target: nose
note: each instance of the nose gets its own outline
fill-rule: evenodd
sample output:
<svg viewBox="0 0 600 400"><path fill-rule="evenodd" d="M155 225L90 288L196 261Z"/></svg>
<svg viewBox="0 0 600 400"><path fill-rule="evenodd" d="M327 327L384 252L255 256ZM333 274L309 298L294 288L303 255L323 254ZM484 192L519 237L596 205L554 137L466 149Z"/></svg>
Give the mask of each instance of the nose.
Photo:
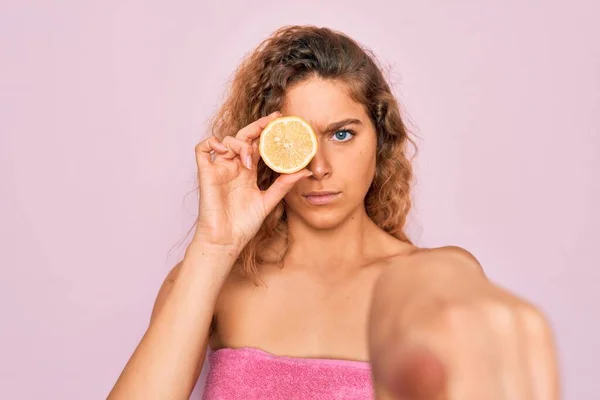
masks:
<svg viewBox="0 0 600 400"><path fill-rule="evenodd" d="M307 167L307 169L313 173L311 177L312 179L319 180L325 179L331 175L331 167L325 146L320 145L315 156L311 161Z"/></svg>

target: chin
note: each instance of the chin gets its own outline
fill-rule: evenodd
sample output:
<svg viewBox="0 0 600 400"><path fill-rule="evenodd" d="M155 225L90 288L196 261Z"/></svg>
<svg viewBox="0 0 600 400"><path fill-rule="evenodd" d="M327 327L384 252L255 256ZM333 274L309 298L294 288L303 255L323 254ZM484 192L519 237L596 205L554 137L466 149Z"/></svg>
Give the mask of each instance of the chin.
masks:
<svg viewBox="0 0 600 400"><path fill-rule="evenodd" d="M331 211L330 212L324 211L314 211L306 215L301 215L301 217L305 222L306 224L315 229L320 230L330 230L335 228L342 224L345 219L339 212Z"/></svg>
<svg viewBox="0 0 600 400"><path fill-rule="evenodd" d="M310 209L303 208L292 211L294 215L306 225L317 230L331 230L336 228L343 224L350 217L351 213L350 210L339 207L333 207L328 209L323 207L324 208Z"/></svg>

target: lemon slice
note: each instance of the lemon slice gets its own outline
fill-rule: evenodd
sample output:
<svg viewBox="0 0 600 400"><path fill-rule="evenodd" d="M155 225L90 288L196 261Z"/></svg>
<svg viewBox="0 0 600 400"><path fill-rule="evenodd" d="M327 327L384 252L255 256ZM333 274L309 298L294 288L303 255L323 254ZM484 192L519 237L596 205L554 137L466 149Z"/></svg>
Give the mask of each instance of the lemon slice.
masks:
<svg viewBox="0 0 600 400"><path fill-rule="evenodd" d="M299 117L295 116L286 116L274 120L269 123L262 132L259 141L259 152L263 160L267 166L276 172L284 174L289 174L297 172L305 168L317 153L318 144L316 136L311 126L306 121Z"/></svg>

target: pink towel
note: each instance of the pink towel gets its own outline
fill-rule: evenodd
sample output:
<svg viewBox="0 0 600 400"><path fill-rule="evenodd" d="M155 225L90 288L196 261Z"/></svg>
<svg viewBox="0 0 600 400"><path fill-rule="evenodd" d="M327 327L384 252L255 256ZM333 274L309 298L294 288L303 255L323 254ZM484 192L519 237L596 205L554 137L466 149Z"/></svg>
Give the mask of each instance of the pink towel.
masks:
<svg viewBox="0 0 600 400"><path fill-rule="evenodd" d="M245 347L237 349L223 348L209 354L209 368L203 399L208 400L267 400L274 399L297 400L330 400L334 399L347 400L370 400L374 398L374 391L372 386L370 364L366 362L308 358L300 358L276 356L258 349Z"/></svg>

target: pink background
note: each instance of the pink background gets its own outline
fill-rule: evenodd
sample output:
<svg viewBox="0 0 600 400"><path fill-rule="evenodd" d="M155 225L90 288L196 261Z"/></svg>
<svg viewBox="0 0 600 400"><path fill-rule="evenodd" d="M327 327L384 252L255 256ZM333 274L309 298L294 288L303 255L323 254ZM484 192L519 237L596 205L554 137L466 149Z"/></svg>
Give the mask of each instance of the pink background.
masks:
<svg viewBox="0 0 600 400"><path fill-rule="evenodd" d="M145 329L154 297L165 274L181 255L184 246L177 246L192 222L195 209L193 149L221 97L223 85L244 53L282 24L309 23L341 29L373 49L388 66L414 132L418 133L421 152L417 164L416 208L410 227L419 245L458 244L474 252L492 279L541 305L551 319L558 336L566 399L588 400L598 396L600 272L597 252L600 226L600 29L596 24L600 9L596 1L368 1L352 4L348 1L256 2L143 1L31 1L3 0L0 4L0 302L0 397L8 399L104 399Z"/></svg>

